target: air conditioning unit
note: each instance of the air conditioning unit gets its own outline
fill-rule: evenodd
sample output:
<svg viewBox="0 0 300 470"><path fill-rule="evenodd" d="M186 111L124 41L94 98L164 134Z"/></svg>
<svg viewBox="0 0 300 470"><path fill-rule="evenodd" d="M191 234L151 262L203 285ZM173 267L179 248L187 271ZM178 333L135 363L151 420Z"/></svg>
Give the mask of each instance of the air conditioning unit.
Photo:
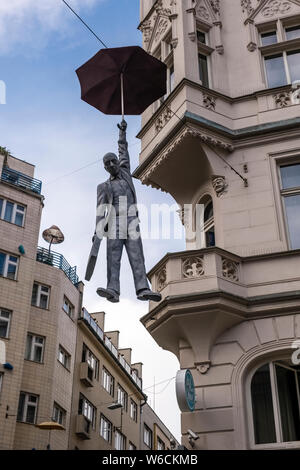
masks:
<svg viewBox="0 0 300 470"><path fill-rule="evenodd" d="M76 431L75 431L77 436L85 440L90 439L91 431L92 426L90 421L88 421L84 415L77 415L76 418Z"/></svg>
<svg viewBox="0 0 300 470"><path fill-rule="evenodd" d="M80 366L80 378L81 382L85 384L88 387L93 387L93 380L94 372L87 362L82 362Z"/></svg>

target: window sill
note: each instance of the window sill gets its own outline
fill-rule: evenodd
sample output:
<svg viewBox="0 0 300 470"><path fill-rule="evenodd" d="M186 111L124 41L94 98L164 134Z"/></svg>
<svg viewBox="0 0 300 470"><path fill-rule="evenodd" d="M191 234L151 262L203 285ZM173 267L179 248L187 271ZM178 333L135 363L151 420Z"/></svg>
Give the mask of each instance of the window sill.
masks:
<svg viewBox="0 0 300 470"><path fill-rule="evenodd" d="M75 321L73 317L73 315L69 315L62 307L62 310L70 319L71 320L75 323Z"/></svg>
<svg viewBox="0 0 300 470"><path fill-rule="evenodd" d="M32 360L25 358L24 357L24 361L32 363L44 365L44 362L43 362Z"/></svg>
<svg viewBox="0 0 300 470"><path fill-rule="evenodd" d="M21 225L16 224L13 222L11 222L1 218L0 221L5 222L16 227L18 227L24 229L24 225L20 226Z"/></svg>
<svg viewBox="0 0 300 470"><path fill-rule="evenodd" d="M279 52L290 51L300 47L300 38L296 38L296 39L285 41L270 45L264 46L259 46L259 49L264 56L270 54L276 53Z"/></svg>
<svg viewBox="0 0 300 470"><path fill-rule="evenodd" d="M50 310L51 309L47 308L40 307L36 305L31 304L31 306L40 310L47 311L49 312Z"/></svg>
<svg viewBox="0 0 300 470"><path fill-rule="evenodd" d="M22 424L34 426L36 425L36 421L35 423L33 423L22 421L17 420L15 421L19 424Z"/></svg>
<svg viewBox="0 0 300 470"><path fill-rule="evenodd" d="M205 55L211 55L215 50L215 49L205 44L198 41L198 53L203 53Z"/></svg>
<svg viewBox="0 0 300 470"><path fill-rule="evenodd" d="M0 275L0 278L3 279L8 279L6 280L17 282L17 279L12 279L6 276Z"/></svg>

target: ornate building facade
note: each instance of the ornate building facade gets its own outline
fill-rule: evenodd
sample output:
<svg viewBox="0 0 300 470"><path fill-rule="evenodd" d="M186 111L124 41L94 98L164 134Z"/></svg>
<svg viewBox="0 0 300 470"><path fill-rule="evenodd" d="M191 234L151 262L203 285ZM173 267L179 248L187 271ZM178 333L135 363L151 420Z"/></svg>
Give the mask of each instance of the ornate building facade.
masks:
<svg viewBox="0 0 300 470"><path fill-rule="evenodd" d="M143 183L171 194L179 205L183 223L186 222L185 205L189 205L195 237L187 240L185 252L166 254L149 273L153 288L161 291L162 299L159 304L150 304L150 313L142 318L142 323L161 347L174 353L179 359L181 368L192 370L196 391L196 411L182 413L182 442L187 448L202 449L300 448L300 370L299 366L300 308L300 144L299 133L300 115L300 0L141 0L141 21L139 28L143 34L143 46L148 52L165 62L168 67L166 96L146 110L142 117L140 164L134 173ZM198 204L204 208L200 218L196 217ZM192 430L199 437L195 440L191 439L188 430Z"/></svg>

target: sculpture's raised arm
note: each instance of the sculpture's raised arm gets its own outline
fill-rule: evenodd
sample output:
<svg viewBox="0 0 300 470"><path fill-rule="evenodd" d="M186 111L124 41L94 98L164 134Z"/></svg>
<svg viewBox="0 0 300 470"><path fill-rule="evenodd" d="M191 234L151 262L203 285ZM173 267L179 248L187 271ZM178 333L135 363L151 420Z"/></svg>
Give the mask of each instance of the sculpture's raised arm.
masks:
<svg viewBox="0 0 300 470"><path fill-rule="evenodd" d="M130 172L130 160L128 150L128 144L126 138L126 134L127 124L125 120L121 120L123 121L119 125L118 123L119 133L118 148L119 152L119 156L120 166Z"/></svg>

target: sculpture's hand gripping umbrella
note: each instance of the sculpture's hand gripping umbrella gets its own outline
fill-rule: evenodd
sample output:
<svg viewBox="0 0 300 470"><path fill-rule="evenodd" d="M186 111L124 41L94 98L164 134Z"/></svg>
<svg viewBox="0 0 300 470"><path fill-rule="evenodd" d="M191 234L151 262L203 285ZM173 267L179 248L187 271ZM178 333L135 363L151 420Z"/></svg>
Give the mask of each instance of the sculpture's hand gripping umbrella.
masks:
<svg viewBox="0 0 300 470"><path fill-rule="evenodd" d="M131 46L127 47L102 49L86 63L76 70L81 86L81 99L106 114L113 115L121 115L124 120L124 114L129 115L140 115L148 106L161 97L166 94L166 78L167 70L166 65L154 57L150 55L138 46Z"/></svg>

